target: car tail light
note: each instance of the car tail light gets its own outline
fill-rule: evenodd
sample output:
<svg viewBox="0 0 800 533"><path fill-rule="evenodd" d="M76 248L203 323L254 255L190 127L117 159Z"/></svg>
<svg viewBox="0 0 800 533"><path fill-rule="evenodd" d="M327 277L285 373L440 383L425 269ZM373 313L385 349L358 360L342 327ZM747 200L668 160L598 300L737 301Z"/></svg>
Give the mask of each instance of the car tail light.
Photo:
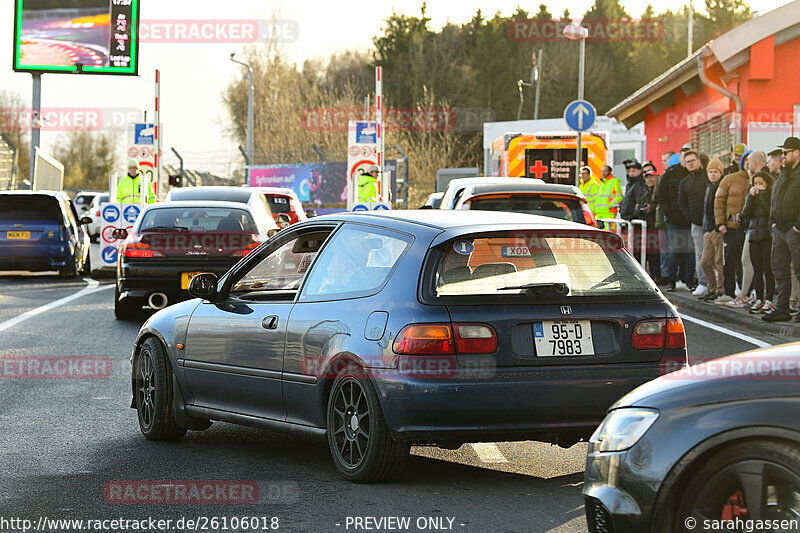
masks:
<svg viewBox="0 0 800 533"><path fill-rule="evenodd" d="M686 340L684 327L680 318L667 318L666 345L667 348L686 348Z"/></svg>
<svg viewBox="0 0 800 533"><path fill-rule="evenodd" d="M492 353L497 350L497 337L495 331L491 326L480 324L455 324L456 351L460 354L481 354Z"/></svg>
<svg viewBox="0 0 800 533"><path fill-rule="evenodd" d="M632 342L634 349L682 348L686 347L684 326L679 318L670 318L666 319L649 320L638 322L634 329Z"/></svg>
<svg viewBox="0 0 800 533"><path fill-rule="evenodd" d="M261 243L257 241L249 244L243 249L237 251L232 254L233 257L244 257L257 248Z"/></svg>
<svg viewBox="0 0 800 533"><path fill-rule="evenodd" d="M395 339L393 348L396 353L403 355L442 355L467 354L483 354L492 353L497 350L497 337L494 329L490 326L482 324L445 324L419 324L409 325L402 329Z"/></svg>
<svg viewBox="0 0 800 533"><path fill-rule="evenodd" d="M590 226L597 227L597 222L596 218L594 214L591 210L587 203L581 201L581 206L586 224Z"/></svg>
<svg viewBox="0 0 800 533"><path fill-rule="evenodd" d="M101 211L102 210L98 209L95 214L95 216L100 217L101 215Z"/></svg>
<svg viewBox="0 0 800 533"><path fill-rule="evenodd" d="M455 355L455 345L450 324L416 324L405 326L395 338L393 349L397 354L406 355Z"/></svg>
<svg viewBox="0 0 800 533"><path fill-rule="evenodd" d="M164 254L158 250L153 250L148 244L139 242L133 242L128 244L123 244L123 253L124 257L139 258L164 257Z"/></svg>

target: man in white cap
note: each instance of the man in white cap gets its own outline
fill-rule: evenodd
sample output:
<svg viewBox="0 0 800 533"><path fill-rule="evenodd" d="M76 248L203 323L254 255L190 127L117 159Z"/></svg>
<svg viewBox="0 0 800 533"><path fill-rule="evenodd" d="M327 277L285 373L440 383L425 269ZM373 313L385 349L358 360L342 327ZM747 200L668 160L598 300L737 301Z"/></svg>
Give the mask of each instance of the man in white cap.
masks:
<svg viewBox="0 0 800 533"><path fill-rule="evenodd" d="M128 173L119 180L117 184L117 203L140 203L141 185L143 178L136 160L130 159L128 163ZM156 198L152 188L148 183L146 195L146 203L156 203Z"/></svg>
<svg viewBox="0 0 800 533"><path fill-rule="evenodd" d="M358 202L373 202L378 201L378 189L377 184L378 176L380 171L378 165L371 165L358 177Z"/></svg>

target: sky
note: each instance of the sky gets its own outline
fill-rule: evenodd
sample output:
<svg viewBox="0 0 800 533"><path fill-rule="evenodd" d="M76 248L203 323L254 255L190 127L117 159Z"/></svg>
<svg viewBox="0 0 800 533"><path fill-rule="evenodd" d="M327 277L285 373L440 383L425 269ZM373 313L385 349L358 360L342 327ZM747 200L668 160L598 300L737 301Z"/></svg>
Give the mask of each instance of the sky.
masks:
<svg viewBox="0 0 800 533"><path fill-rule="evenodd" d="M227 175L243 162L241 156L225 130L229 121L220 96L230 80L239 75L243 68L230 62L230 53L241 50L243 45L232 43L194 43L190 44L142 43L140 48L139 77L45 74L42 78L42 107L96 107L120 110L119 117L126 111L133 117L145 108L151 121L154 102L154 70L161 71L161 122L163 126L163 161L169 165L178 161L169 151L173 147L183 155L187 167ZM307 59L328 57L334 53L349 49L370 49L373 35L379 32L383 22L393 12L418 16L422 1L394 0L390 2L336 2L309 0L302 2L251 0L141 0L141 20L222 19L252 19L268 21L274 18L288 21L287 30L297 29L297 38L281 45L289 61L300 64ZM468 21L479 8L488 17L499 11L503 16L513 13L521 3L507 0L478 1L474 0L428 0L427 15L432 19L430 26L436 29L449 22L458 24ZM13 72L11 63L12 51L14 0L0 0L0 91L17 92L25 102L31 102L31 74ZM594 0L545 0L551 12L559 15L567 6L573 16L579 16L590 7ZM785 0L750 0L751 10L764 13L789 2ZM648 1L622 0L624 7L634 18L642 13ZM62 135L57 132L42 132L42 147L50 151ZM652 0L656 13L677 8L674 0ZM529 12L536 12L541 0L523 4Z"/></svg>

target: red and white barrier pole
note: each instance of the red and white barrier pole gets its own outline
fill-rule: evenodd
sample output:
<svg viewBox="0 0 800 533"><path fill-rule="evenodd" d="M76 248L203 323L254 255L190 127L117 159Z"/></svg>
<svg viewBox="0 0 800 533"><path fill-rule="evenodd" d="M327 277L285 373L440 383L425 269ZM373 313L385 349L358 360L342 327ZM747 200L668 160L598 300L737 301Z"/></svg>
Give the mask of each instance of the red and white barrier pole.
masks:
<svg viewBox="0 0 800 533"><path fill-rule="evenodd" d="M377 165L380 171L380 178L378 181L378 201L384 201L383 181L383 135L382 108L383 104L382 97L382 67L376 66L375 74L376 96L376 127L377 135L376 140L377 148L376 146Z"/></svg>
<svg viewBox="0 0 800 533"><path fill-rule="evenodd" d="M154 183L155 196L158 196L160 183L160 163L159 159L161 151L161 142L159 133L160 117L160 73L159 69L155 69L155 113L154 136Z"/></svg>

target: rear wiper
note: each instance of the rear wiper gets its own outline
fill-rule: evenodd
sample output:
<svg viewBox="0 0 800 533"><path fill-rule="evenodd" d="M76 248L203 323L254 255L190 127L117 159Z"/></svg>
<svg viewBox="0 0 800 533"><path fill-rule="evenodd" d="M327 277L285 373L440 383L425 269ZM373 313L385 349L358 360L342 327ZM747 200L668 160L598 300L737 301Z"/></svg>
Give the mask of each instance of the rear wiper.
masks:
<svg viewBox="0 0 800 533"><path fill-rule="evenodd" d="M611 283L617 282L621 281L618 278L616 273L614 273L597 283L592 286L588 289L590 291Z"/></svg>
<svg viewBox="0 0 800 533"><path fill-rule="evenodd" d="M543 292L541 289L551 289L558 295L565 295L569 293L569 288L566 283L550 282L540 282L538 283L531 283L514 286L501 287L497 290L512 290L519 289L532 292L535 294L538 292ZM540 289L539 291L535 289Z"/></svg>
<svg viewBox="0 0 800 533"><path fill-rule="evenodd" d="M189 231L189 227L179 226L155 226L140 230L140 232L153 231L170 231L174 230L179 231Z"/></svg>

